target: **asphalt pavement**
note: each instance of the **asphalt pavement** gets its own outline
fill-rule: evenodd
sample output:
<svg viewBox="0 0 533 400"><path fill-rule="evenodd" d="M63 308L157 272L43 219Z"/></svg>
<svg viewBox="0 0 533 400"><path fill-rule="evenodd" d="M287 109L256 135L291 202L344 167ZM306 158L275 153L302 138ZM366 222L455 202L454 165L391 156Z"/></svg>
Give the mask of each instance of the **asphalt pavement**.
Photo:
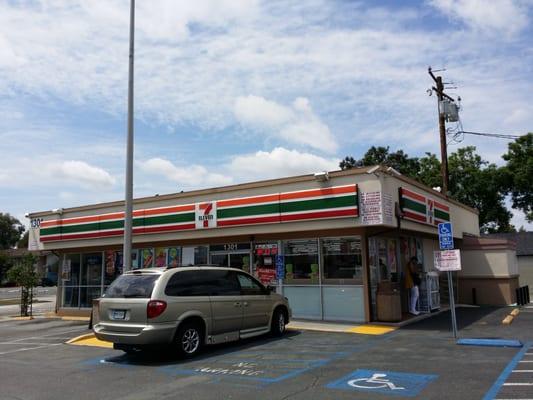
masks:
<svg viewBox="0 0 533 400"><path fill-rule="evenodd" d="M267 336L226 345L209 347L198 357L191 360L177 359L170 350L131 356L111 349L63 344L67 339L88 332L85 324L57 320L41 319L30 321L0 321L0 400L94 399L244 399L380 399L404 397L424 399L497 399L503 394L508 398L533 398L532 387L515 384L533 382L533 374L511 372L523 367L533 349L504 347L458 346L450 333L449 313L443 313L384 335L369 335L295 330L278 339ZM494 338L517 339L525 343L533 342L533 309L524 309L510 326L501 325L501 320L510 312L510 308L462 308L457 311L460 336L464 338Z"/></svg>

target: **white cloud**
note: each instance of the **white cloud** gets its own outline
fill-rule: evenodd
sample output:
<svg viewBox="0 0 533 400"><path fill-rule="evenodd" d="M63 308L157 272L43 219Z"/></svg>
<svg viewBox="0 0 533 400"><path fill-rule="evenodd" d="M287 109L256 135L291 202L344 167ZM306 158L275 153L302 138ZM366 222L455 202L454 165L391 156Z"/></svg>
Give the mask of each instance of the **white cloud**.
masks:
<svg viewBox="0 0 533 400"><path fill-rule="evenodd" d="M527 27L529 22L526 5L523 1L511 0L492 0L488 2L485 0L430 0L430 3L437 8L444 14L453 19L458 19L474 29L482 31L486 33L512 35L516 34Z"/></svg>
<svg viewBox="0 0 533 400"><path fill-rule="evenodd" d="M112 186L116 183L116 179L109 174L108 172L101 168L90 165L88 163L81 161L65 161L60 164L50 166L50 172L56 177L60 179L66 179L73 183L78 183L79 185L93 187L107 187Z"/></svg>
<svg viewBox="0 0 533 400"><path fill-rule="evenodd" d="M312 173L325 170L330 171L339 169L339 160L335 158L325 158L309 153L301 152L278 147L269 152L267 151L260 151L250 154L235 156L226 167L234 177L240 181L251 181L260 179L277 178Z"/></svg>
<svg viewBox="0 0 533 400"><path fill-rule="evenodd" d="M234 109L235 117L243 126L261 131L265 131L269 134L280 138L291 144L304 145L330 153L334 153L338 148L337 142L330 130L313 111L307 98L297 97L289 108L259 96L250 95L245 97L238 97L235 102Z"/></svg>
<svg viewBox="0 0 533 400"><path fill-rule="evenodd" d="M139 164L141 169L146 172L163 176L167 179L184 185L196 188L201 188L207 185L212 186L220 186L232 183L232 178L218 173L210 173L205 167L198 165L191 165L184 167L179 167L167 160L160 158L152 158Z"/></svg>

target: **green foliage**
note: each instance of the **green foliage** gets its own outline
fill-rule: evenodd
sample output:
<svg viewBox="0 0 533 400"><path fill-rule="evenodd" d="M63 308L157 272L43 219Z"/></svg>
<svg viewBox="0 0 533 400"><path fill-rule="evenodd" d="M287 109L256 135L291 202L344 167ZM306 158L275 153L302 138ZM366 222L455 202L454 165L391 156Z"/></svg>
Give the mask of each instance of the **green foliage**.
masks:
<svg viewBox="0 0 533 400"><path fill-rule="evenodd" d="M5 281L7 271L13 266L12 259L7 255L0 252L0 285Z"/></svg>
<svg viewBox="0 0 533 400"><path fill-rule="evenodd" d="M533 133L529 133L508 144L508 152L501 157L508 162L503 169L505 184L513 202L513 207L521 210L525 213L528 221L533 223Z"/></svg>
<svg viewBox="0 0 533 400"><path fill-rule="evenodd" d="M418 173L414 176L410 176L431 188L442 187L441 168L441 164L436 155L428 152L425 152L426 156L419 159L419 165L420 167Z"/></svg>
<svg viewBox="0 0 533 400"><path fill-rule="evenodd" d="M19 220L15 218L8 213L0 213L0 249L6 249L14 247L21 237L25 230L25 227L21 224Z"/></svg>
<svg viewBox="0 0 533 400"><path fill-rule="evenodd" d="M39 276L36 271L34 266L38 258L31 254L28 254L8 270L7 275L8 279L21 287L21 316L28 316L33 302L33 289L39 282Z"/></svg>
<svg viewBox="0 0 533 400"><path fill-rule="evenodd" d="M17 243L17 248L20 249L26 249L28 248L29 236L29 231L26 231Z"/></svg>

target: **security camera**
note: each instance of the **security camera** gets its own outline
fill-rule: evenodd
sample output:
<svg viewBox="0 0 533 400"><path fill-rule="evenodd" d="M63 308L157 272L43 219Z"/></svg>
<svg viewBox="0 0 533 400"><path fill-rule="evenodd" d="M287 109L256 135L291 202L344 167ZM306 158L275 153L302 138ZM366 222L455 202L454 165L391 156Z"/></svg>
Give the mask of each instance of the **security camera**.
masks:
<svg viewBox="0 0 533 400"><path fill-rule="evenodd" d="M51 210L53 211L51 212L56 213L61 215L63 212L63 208L55 208Z"/></svg>
<svg viewBox="0 0 533 400"><path fill-rule="evenodd" d="M388 167L387 169L387 173L388 172L392 174L399 176L402 175L401 173L392 167Z"/></svg>
<svg viewBox="0 0 533 400"><path fill-rule="evenodd" d="M29 213L25 213L24 216L25 218L29 218L30 213L29 215Z"/></svg>
<svg viewBox="0 0 533 400"><path fill-rule="evenodd" d="M320 182L323 182L329 180L329 173L326 171L321 171L323 172L318 172L314 174L315 181L316 180Z"/></svg>

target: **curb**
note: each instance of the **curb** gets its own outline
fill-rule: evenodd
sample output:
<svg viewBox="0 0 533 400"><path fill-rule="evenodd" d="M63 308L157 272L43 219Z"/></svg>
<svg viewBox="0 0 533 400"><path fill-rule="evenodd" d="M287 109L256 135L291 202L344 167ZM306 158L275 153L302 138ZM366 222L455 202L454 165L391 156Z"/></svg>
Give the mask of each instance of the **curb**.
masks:
<svg viewBox="0 0 533 400"><path fill-rule="evenodd" d="M511 311L511 313L502 320L502 324L505 325L509 325L513 322L514 318L518 316L520 312L521 311L517 308L515 308L515 309Z"/></svg>
<svg viewBox="0 0 533 400"><path fill-rule="evenodd" d="M65 342L67 344L72 344L86 339L90 339L94 337L94 333L87 333L89 334L85 334L72 338Z"/></svg>

